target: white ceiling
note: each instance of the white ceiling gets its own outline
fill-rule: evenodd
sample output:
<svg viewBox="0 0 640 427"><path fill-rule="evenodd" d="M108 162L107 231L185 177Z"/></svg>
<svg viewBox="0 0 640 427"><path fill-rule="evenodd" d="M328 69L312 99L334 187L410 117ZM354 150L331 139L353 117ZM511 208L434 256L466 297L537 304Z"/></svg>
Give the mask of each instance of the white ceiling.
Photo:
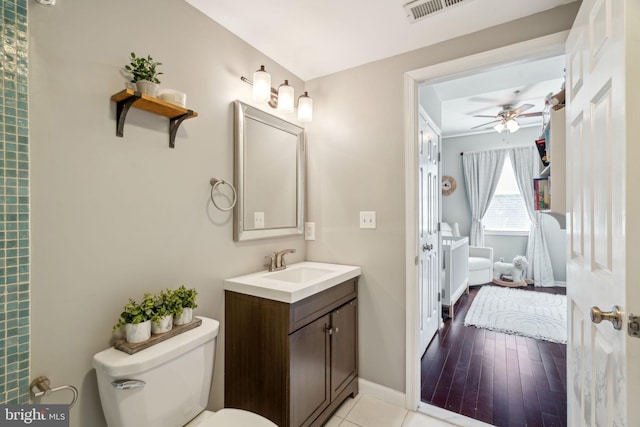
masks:
<svg viewBox="0 0 640 427"><path fill-rule="evenodd" d="M408 0L185 0L242 39L305 81L430 45L572 2L575 0L467 0L412 24L407 19L403 7Z"/></svg>
<svg viewBox="0 0 640 427"><path fill-rule="evenodd" d="M491 126L475 129L473 127L492 121L492 118L478 118L473 115L495 115L502 110L504 105L510 105L516 108L523 104L534 104L526 113L542 111L547 94L559 92L564 79L565 60L564 55L526 63L522 63L432 85L441 102L442 112L441 128L443 137L457 136L488 131L494 132ZM542 117L517 118L520 127L537 126L542 127Z"/></svg>

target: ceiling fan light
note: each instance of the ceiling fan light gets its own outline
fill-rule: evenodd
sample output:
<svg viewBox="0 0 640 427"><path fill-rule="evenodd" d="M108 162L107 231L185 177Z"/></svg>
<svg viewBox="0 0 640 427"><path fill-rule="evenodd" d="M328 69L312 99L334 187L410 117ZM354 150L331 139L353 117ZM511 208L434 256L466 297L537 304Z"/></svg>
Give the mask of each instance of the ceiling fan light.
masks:
<svg viewBox="0 0 640 427"><path fill-rule="evenodd" d="M517 121L514 119L510 119L512 120L507 121L506 126L509 132L513 133L517 131L519 129L519 125Z"/></svg>
<svg viewBox="0 0 640 427"><path fill-rule="evenodd" d="M501 133L504 129L505 127L504 123L501 122L494 126L494 130L499 133Z"/></svg>

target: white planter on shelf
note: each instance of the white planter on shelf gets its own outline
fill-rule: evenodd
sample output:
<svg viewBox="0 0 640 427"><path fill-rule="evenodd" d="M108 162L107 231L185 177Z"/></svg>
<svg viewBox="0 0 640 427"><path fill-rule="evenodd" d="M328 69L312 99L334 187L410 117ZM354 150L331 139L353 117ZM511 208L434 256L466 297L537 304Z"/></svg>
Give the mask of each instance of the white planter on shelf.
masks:
<svg viewBox="0 0 640 427"><path fill-rule="evenodd" d="M127 323L125 326L126 341L129 343L137 343L145 341L149 339L151 335L151 321L147 319L147 321L136 324Z"/></svg>
<svg viewBox="0 0 640 427"><path fill-rule="evenodd" d="M146 94L153 97L156 97L159 89L159 85L150 81L143 80L135 81L136 85L137 91L143 94Z"/></svg>
<svg viewBox="0 0 640 427"><path fill-rule="evenodd" d="M168 315L161 318L156 321L152 321L151 326L151 331L153 334L157 334L169 332L173 326L173 315Z"/></svg>
<svg viewBox="0 0 640 427"><path fill-rule="evenodd" d="M193 309L191 308L183 308L182 314L179 316L175 316L174 319L174 324L177 325L182 325L187 324L191 322L193 317Z"/></svg>

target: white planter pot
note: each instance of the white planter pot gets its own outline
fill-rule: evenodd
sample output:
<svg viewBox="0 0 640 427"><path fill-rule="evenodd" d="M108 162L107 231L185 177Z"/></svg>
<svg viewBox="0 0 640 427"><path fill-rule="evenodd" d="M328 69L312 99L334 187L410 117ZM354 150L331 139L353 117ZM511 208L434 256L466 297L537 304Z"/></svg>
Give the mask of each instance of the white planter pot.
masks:
<svg viewBox="0 0 640 427"><path fill-rule="evenodd" d="M153 97L156 97L157 93L158 93L159 85L155 83L149 81L143 80L141 80L136 82L136 87L138 92L149 95Z"/></svg>
<svg viewBox="0 0 640 427"><path fill-rule="evenodd" d="M175 316L174 319L174 324L177 325L183 325L191 322L193 317L193 309L191 308L183 308L183 310L181 316Z"/></svg>
<svg viewBox="0 0 640 427"><path fill-rule="evenodd" d="M173 326L173 315L168 315L161 318L157 321L151 321L151 333L156 334L165 333L171 330Z"/></svg>
<svg viewBox="0 0 640 427"><path fill-rule="evenodd" d="M151 321L147 319L147 321L136 324L126 324L125 327L126 341L129 343L137 343L145 341L149 339L151 335Z"/></svg>

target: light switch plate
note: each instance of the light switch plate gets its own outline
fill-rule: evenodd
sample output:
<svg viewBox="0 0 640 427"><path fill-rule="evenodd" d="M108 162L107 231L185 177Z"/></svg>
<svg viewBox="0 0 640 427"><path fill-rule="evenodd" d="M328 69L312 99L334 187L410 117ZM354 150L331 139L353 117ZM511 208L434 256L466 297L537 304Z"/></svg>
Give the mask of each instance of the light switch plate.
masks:
<svg viewBox="0 0 640 427"><path fill-rule="evenodd" d="M265 224L265 221L264 212L254 212L254 228L256 229L260 229L264 228Z"/></svg>
<svg viewBox="0 0 640 427"><path fill-rule="evenodd" d="M363 229L375 229L376 227L376 212L374 211L361 211L360 214L360 228Z"/></svg>
<svg viewBox="0 0 640 427"><path fill-rule="evenodd" d="M316 239L315 234L315 222L305 222L304 235L305 240L312 241Z"/></svg>

